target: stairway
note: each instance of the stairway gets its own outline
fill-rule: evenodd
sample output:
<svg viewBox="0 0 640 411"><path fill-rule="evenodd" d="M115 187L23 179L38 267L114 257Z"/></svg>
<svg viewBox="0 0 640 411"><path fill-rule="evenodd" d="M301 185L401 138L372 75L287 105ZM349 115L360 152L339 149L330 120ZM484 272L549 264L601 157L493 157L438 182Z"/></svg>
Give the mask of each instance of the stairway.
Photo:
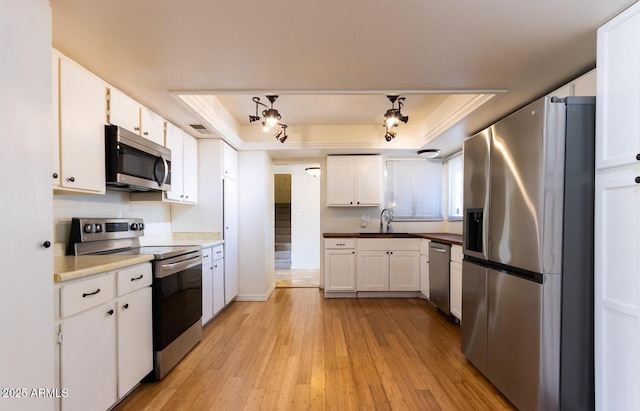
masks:
<svg viewBox="0 0 640 411"><path fill-rule="evenodd" d="M275 203L275 270L286 270L291 269L291 203Z"/></svg>

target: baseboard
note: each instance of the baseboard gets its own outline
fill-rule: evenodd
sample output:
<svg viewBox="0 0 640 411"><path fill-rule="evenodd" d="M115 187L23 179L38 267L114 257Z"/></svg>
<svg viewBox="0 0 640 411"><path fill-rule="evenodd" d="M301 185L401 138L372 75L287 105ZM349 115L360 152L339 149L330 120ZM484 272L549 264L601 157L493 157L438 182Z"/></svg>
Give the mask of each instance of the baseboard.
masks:
<svg viewBox="0 0 640 411"><path fill-rule="evenodd" d="M235 301L242 301L249 302L254 301L263 302L267 301L275 289L275 284L276 283L272 284L270 288L266 293L261 295L259 294L251 295L253 294L238 294L234 300Z"/></svg>

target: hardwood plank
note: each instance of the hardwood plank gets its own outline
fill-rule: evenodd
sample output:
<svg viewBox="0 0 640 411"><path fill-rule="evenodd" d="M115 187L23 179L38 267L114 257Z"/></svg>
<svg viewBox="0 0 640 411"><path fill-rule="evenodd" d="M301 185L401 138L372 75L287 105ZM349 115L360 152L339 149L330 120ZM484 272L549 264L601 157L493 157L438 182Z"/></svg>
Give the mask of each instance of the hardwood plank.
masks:
<svg viewBox="0 0 640 411"><path fill-rule="evenodd" d="M323 299L321 290L309 288L276 288L268 302L234 302L204 328L202 341L162 381L142 384L116 407L115 411L142 410L274 410L278 409L349 410L513 410L513 406L460 353L460 329L423 299Z"/></svg>

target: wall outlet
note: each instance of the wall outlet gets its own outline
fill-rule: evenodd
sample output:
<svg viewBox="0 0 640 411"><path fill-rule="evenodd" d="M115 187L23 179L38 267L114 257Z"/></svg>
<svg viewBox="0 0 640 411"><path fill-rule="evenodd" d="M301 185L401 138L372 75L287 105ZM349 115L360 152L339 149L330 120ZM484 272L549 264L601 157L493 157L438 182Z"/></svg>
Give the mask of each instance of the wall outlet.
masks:
<svg viewBox="0 0 640 411"><path fill-rule="evenodd" d="M368 225L369 219L369 215L367 214L365 215L360 215L361 221L360 226L364 228L365 227Z"/></svg>

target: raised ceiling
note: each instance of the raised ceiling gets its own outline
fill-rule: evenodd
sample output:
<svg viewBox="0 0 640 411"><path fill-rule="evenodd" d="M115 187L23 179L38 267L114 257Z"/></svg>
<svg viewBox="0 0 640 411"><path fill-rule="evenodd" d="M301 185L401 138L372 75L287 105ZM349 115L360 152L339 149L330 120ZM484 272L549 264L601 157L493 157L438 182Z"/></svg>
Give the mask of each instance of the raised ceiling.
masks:
<svg viewBox="0 0 640 411"><path fill-rule="evenodd" d="M53 44L57 49L176 124L197 135L188 124L204 124L239 148L257 148L269 150L275 158L354 149L404 152L436 145L454 150L466 136L595 66L597 28L629 5L635 0L448 1L436 0L409 0L392 2L384 0L321 1L289 0L256 1L166 0L50 0L53 13ZM274 93L281 95L275 104L292 130L292 139L283 145L267 135L261 145L254 125L248 125L248 115L256 112L250 97ZM384 145L382 116L390 104L385 94L406 94L405 110L411 121L396 130L406 138ZM215 120L190 106L178 95L203 96L197 104L208 101ZM460 102L462 96L477 96L473 104ZM460 117L445 118L450 111Z"/></svg>

